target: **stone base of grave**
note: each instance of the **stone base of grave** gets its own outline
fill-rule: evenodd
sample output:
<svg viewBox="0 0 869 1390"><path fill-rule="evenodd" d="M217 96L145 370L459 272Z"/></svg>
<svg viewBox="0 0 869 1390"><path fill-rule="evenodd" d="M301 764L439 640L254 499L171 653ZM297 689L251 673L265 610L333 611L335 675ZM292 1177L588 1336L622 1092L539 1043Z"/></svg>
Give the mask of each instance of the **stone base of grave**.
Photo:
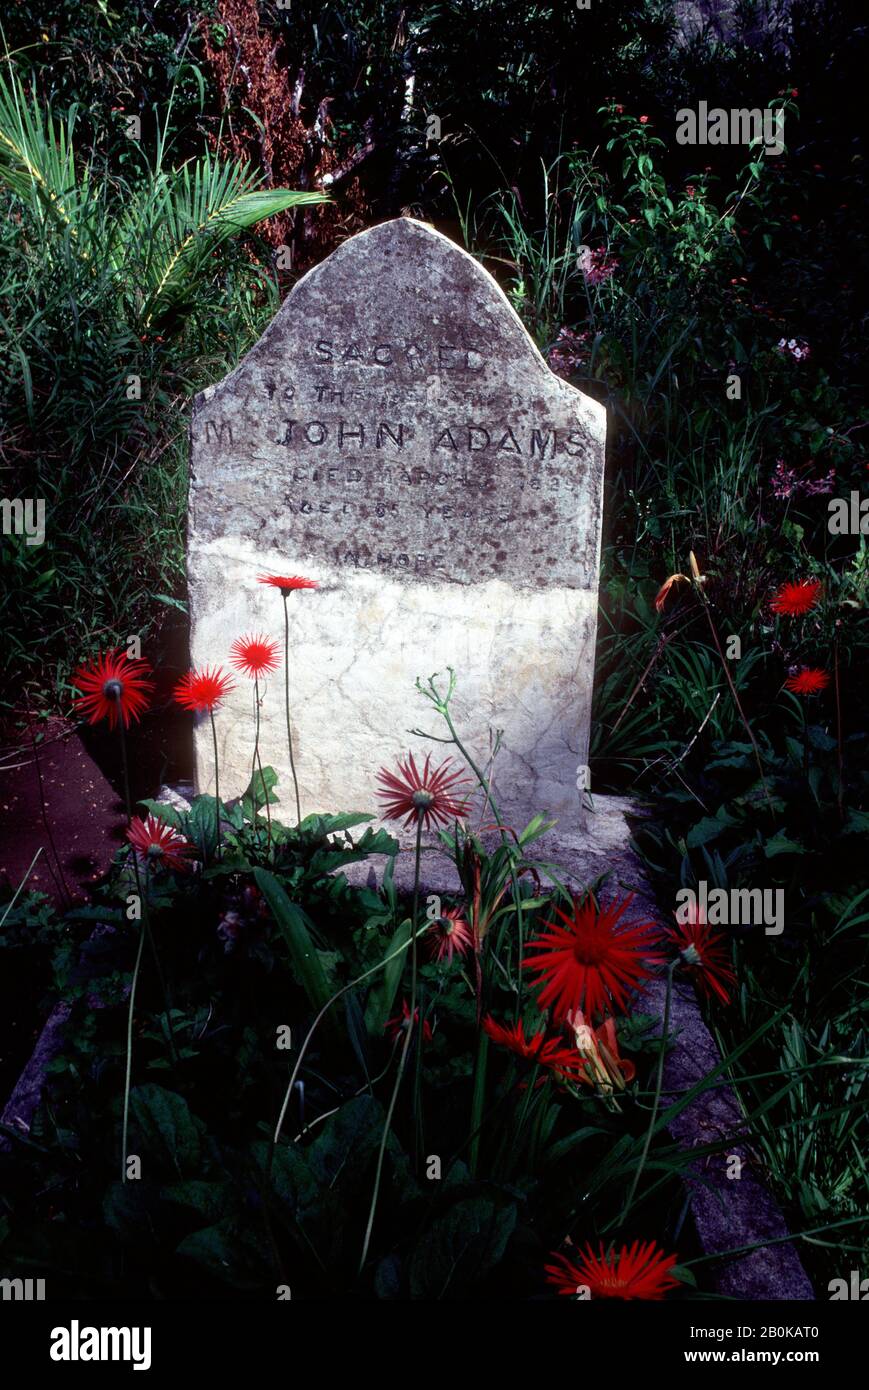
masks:
<svg viewBox="0 0 869 1390"><path fill-rule="evenodd" d="M576 887L591 883L602 874L607 874L610 887L632 888L640 871L638 862L629 844L630 833L627 817L639 818L644 814L642 808L629 798L611 795L590 797L586 793L586 808L583 814L584 826L566 835L558 825L528 846L529 857L550 866L550 871L539 870L542 883L559 881ZM461 885L453 860L435 833L425 833L422 840L421 887L427 893L460 894ZM395 861L393 880L399 891L412 892L414 876L415 832L388 821L384 826L402 847ZM371 882L372 870L379 885L389 859L387 855L371 855L366 860L341 870L356 887ZM478 835L488 850L495 848L499 840L498 832L492 829L490 816L482 819L484 829ZM517 822L512 828L521 833L522 826ZM480 824L479 820L470 822L473 830Z"/></svg>

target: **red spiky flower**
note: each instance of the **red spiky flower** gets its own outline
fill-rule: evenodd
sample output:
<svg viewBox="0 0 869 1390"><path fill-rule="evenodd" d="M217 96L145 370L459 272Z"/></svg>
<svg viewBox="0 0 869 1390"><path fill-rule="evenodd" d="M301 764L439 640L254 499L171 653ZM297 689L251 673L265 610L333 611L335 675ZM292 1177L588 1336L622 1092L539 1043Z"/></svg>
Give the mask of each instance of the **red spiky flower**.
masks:
<svg viewBox="0 0 869 1390"><path fill-rule="evenodd" d="M447 963L451 963L454 955L465 956L473 947L473 936L470 926L463 916L461 908L452 908L444 911L432 923L425 935L425 940L430 957L440 962L446 958Z"/></svg>
<svg viewBox="0 0 869 1390"><path fill-rule="evenodd" d="M422 770L418 769L412 755L408 755L407 761L398 763L399 777L383 768L377 775L382 787L377 794L381 801L384 815L389 818L399 819L405 817L404 826L412 824L421 825L428 829L439 824L445 825L465 815L468 806L461 793L468 784L460 769L450 772L452 760L448 758L437 768L431 768L431 755L427 755Z"/></svg>
<svg viewBox="0 0 869 1390"><path fill-rule="evenodd" d="M538 975L537 985L544 984L537 1001L541 1009L551 1006L559 1022L580 1008L591 1019L626 1010L629 995L648 974L645 962L654 958L647 935L655 925L649 921L619 925L619 921L635 896L631 894L626 898L598 908L591 897L574 898L571 916L553 908L560 921L544 923L550 930L528 944L538 954L526 956L523 967Z"/></svg>
<svg viewBox="0 0 869 1390"><path fill-rule="evenodd" d="M824 690L831 680L829 674L822 669L816 668L804 668L784 681L785 688L799 695L815 695Z"/></svg>
<svg viewBox="0 0 869 1390"><path fill-rule="evenodd" d="M224 697L235 687L230 677L219 667L210 668L206 666L200 670L193 669L179 680L174 689L174 697L177 703L186 709L196 712L206 711L212 712Z"/></svg>
<svg viewBox="0 0 869 1390"><path fill-rule="evenodd" d="M172 870L187 871L191 868L188 857L196 851L192 843L170 826L149 813L144 821L139 817L132 817L126 838L152 869L160 867Z"/></svg>
<svg viewBox="0 0 869 1390"><path fill-rule="evenodd" d="M318 587L317 582L300 576L285 576L259 575L257 582L279 589L284 598L294 591L314 589Z"/></svg>
<svg viewBox="0 0 869 1390"><path fill-rule="evenodd" d="M483 1029L496 1045L504 1047L525 1060L540 1065L573 1080L581 1080L582 1060L576 1049L565 1045L560 1038L547 1038L545 1027L527 1038L522 1020L513 1025L499 1025L490 1015L483 1019Z"/></svg>
<svg viewBox="0 0 869 1390"><path fill-rule="evenodd" d="M706 923L700 909L689 909L689 919L683 922L677 921L677 925L666 929L666 937L679 951L682 965L695 983L708 998L716 998L726 1005L730 1003L728 988L735 985L736 978L730 964L725 938Z"/></svg>
<svg viewBox="0 0 869 1390"><path fill-rule="evenodd" d="M821 595L822 585L821 580L812 579L800 581L789 581L781 585L772 598L771 605L773 612L787 616L802 616L815 607Z"/></svg>
<svg viewBox="0 0 869 1390"><path fill-rule="evenodd" d="M578 1263L574 1263L561 1253L552 1252L553 1263L545 1266L547 1282L553 1285L561 1296L576 1297L580 1289L587 1289L591 1298L631 1300L636 1299L659 1301L680 1282L671 1272L677 1261L676 1255L666 1255L653 1241L641 1243L636 1241L629 1248L623 1244L617 1254L612 1248L606 1253L601 1241L597 1255L588 1242L578 1253Z"/></svg>
<svg viewBox="0 0 869 1390"><path fill-rule="evenodd" d="M152 669L143 659L132 659L114 649L101 654L90 662L79 667L72 678L72 684L82 693L75 699L75 706L93 724L106 717L111 729L117 726L119 717L126 729L148 706L148 697L153 690L153 682L147 679Z"/></svg>
<svg viewBox="0 0 869 1390"><path fill-rule="evenodd" d="M408 1002L405 998L402 1002L402 1011L401 1015L388 1020L383 1030L392 1043L408 1028L410 1018L410 1010ZM431 1027L426 1019L423 1028L423 1041L427 1044L431 1042L433 1037ZM419 1011L417 1007L414 1011L414 1025L419 1026Z"/></svg>
<svg viewBox="0 0 869 1390"><path fill-rule="evenodd" d="M230 662L236 669L252 678L257 678L273 672L279 664L281 648L278 642L263 635L252 635L236 639L232 644L230 650Z"/></svg>

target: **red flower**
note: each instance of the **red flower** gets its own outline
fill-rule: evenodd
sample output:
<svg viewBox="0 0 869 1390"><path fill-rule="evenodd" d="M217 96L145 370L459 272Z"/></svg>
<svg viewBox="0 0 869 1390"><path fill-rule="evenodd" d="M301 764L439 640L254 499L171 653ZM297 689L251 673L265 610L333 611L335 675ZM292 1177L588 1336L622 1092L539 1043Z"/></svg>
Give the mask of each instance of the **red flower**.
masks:
<svg viewBox="0 0 869 1390"><path fill-rule="evenodd" d="M657 592L654 603L657 612L663 612L668 594L674 586L680 586L683 584L690 584L690 578L680 573L670 575Z"/></svg>
<svg viewBox="0 0 869 1390"><path fill-rule="evenodd" d="M430 957L440 962L445 957L450 964L454 954L461 956L466 954L473 946L473 936L469 925L462 915L462 909L452 908L445 911L434 921L425 935Z"/></svg>
<svg viewBox="0 0 869 1390"><path fill-rule="evenodd" d="M149 813L144 822L140 817L133 817L127 832L127 839L151 866L186 871L191 867L186 857L194 853L194 845L172 828Z"/></svg>
<svg viewBox="0 0 869 1390"><path fill-rule="evenodd" d="M810 611L818 603L822 589L821 580L811 579L784 583L776 592L771 601L771 607L774 612L789 616L801 616Z"/></svg>
<svg viewBox="0 0 869 1390"><path fill-rule="evenodd" d="M93 724L106 717L112 730L117 726L119 714L125 728L138 719L148 705L148 696L153 689L153 682L146 678L152 670L146 661L139 659L131 659L114 649L100 655L89 664L79 667L71 681L82 693L75 699L75 706L83 714L87 714L89 723Z"/></svg>
<svg viewBox="0 0 869 1390"><path fill-rule="evenodd" d="M830 678L828 673L821 669L815 668L804 668L784 681L785 688L799 695L814 695L820 693L829 684Z"/></svg>
<svg viewBox="0 0 869 1390"><path fill-rule="evenodd" d="M218 667L211 668L207 666L198 671L194 669L182 677L175 686L174 695L176 702L185 708L195 712L204 711L212 712L220 701L235 687L231 678Z"/></svg>
<svg viewBox="0 0 869 1390"><path fill-rule="evenodd" d="M465 800L455 798L467 784L460 770L448 772L452 760L448 758L436 769L431 769L431 755L427 755L422 770L418 770L412 755L408 755L406 763L398 762L400 777L383 769L377 775L382 787L377 793L383 805L383 812L386 817L398 819L405 815L404 825L421 824L427 829L463 816L468 808Z"/></svg>
<svg viewBox="0 0 869 1390"><path fill-rule="evenodd" d="M630 1060L622 1058L619 1053L615 1022L609 1016L599 1028L593 1029L588 1023L580 1010L569 1015L567 1021L573 1029L580 1061L579 1080L607 1094L611 1094L614 1087L621 1090L636 1076L636 1069Z"/></svg>
<svg viewBox="0 0 869 1390"><path fill-rule="evenodd" d="M317 582L300 576L283 576L261 575L257 577L259 583L271 586L279 589L284 597L293 591L314 589L318 587Z"/></svg>
<svg viewBox="0 0 869 1390"><path fill-rule="evenodd" d="M680 1281L669 1272L677 1261L676 1255L665 1255L653 1241L642 1244L636 1241L629 1247L623 1245L617 1255L612 1247L606 1255L601 1241L597 1256L589 1243L579 1253L579 1264L574 1264L563 1254L553 1252L551 1257L555 1263L546 1266L547 1282L555 1286L561 1296L575 1297L580 1287L588 1289L591 1298L639 1299L660 1301L669 1290L677 1286Z"/></svg>
<svg viewBox="0 0 869 1390"><path fill-rule="evenodd" d="M644 125L648 123L649 119L648 115L641 115L639 118L640 123Z"/></svg>
<svg viewBox="0 0 869 1390"><path fill-rule="evenodd" d="M653 957L646 934L654 925L646 921L619 927L618 922L635 895L631 894L625 899L597 909L590 895L583 900L574 897L572 916L554 909L562 924L547 922L550 931L529 943L531 948L538 947L538 955L525 958L524 967L538 974L544 986L537 998L540 1008L551 1006L558 1020L581 1008L589 1018L626 1010L629 995L648 974L645 961Z"/></svg>
<svg viewBox="0 0 869 1390"><path fill-rule="evenodd" d="M402 1011L401 1016L397 1016L387 1021L384 1030L390 1041L394 1043L401 1033L407 1029L410 1017L410 1010L406 998L402 1003ZM433 1036L430 1024L426 1020L423 1026L423 1041L427 1044L431 1042ZM414 1012L414 1025L419 1026L419 1011L417 1007Z"/></svg>
<svg viewBox="0 0 869 1390"><path fill-rule="evenodd" d="M526 1039L522 1020L514 1025L500 1025L490 1015L483 1019L483 1029L496 1045L504 1047L526 1060L550 1069L570 1079L576 1080L581 1079L582 1059L574 1048L566 1046L559 1038L546 1038L545 1027Z"/></svg>
<svg viewBox="0 0 869 1390"><path fill-rule="evenodd" d="M244 636L233 642L230 649L230 662L236 669L253 678L273 672L277 667L280 657L280 646L278 642L263 636Z"/></svg>
<svg viewBox="0 0 869 1390"><path fill-rule="evenodd" d="M666 929L666 937L679 951L684 968L707 997L717 997L725 1006L731 1002L726 986L735 986L736 978L730 965L725 938L709 926L698 909L692 907L689 912L689 921L678 922L675 927Z"/></svg>

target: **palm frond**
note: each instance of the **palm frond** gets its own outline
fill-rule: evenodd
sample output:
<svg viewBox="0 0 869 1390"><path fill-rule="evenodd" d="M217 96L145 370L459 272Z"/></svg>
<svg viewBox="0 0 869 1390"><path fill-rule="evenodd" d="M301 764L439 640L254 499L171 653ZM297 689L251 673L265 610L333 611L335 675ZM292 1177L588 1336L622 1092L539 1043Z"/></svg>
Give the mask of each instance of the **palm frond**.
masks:
<svg viewBox="0 0 869 1390"><path fill-rule="evenodd" d="M35 94L28 95L18 75L11 71L8 81L0 74L0 178L16 195L30 204L34 213L41 219L47 214L69 228L76 235L75 216L81 193L77 184L72 137L74 126L74 112L70 112L66 125L42 108Z"/></svg>
<svg viewBox="0 0 869 1390"><path fill-rule="evenodd" d="M258 189L246 166L239 162L223 163L206 154L172 173L160 173L130 210L128 225L130 236L149 248L145 269L143 318L146 328L191 291L204 262L222 242L259 221L295 206L317 204L329 201L324 194L283 189Z"/></svg>

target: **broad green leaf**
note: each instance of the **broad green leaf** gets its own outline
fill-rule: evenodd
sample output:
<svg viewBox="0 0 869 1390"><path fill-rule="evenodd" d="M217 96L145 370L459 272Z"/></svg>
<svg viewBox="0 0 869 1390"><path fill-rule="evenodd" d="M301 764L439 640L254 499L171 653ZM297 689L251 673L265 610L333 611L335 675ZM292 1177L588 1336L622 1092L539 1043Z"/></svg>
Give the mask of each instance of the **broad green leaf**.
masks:
<svg viewBox="0 0 869 1390"><path fill-rule="evenodd" d="M246 1218L228 1217L185 1238L177 1248L178 1254L193 1260L214 1276L233 1287L250 1291L274 1286L274 1273L271 1254L261 1224Z"/></svg>
<svg viewBox="0 0 869 1390"><path fill-rule="evenodd" d="M147 1171L149 1158L158 1165L161 1172L174 1171L180 1176L195 1172L200 1162L200 1134L184 1097L154 1083L148 1083L132 1089L130 1097L130 1109L135 1142L142 1146L143 1169ZM131 1141L130 1152L138 1152Z"/></svg>
<svg viewBox="0 0 869 1390"><path fill-rule="evenodd" d="M361 1189L368 1190L369 1166L382 1140L384 1113L380 1103L367 1094L351 1099L326 1121L320 1133L307 1150L306 1157L311 1170L322 1187L336 1192L343 1201L347 1201Z"/></svg>
<svg viewBox="0 0 869 1390"><path fill-rule="evenodd" d="M444 1214L436 1218L418 1243L410 1260L409 1277L411 1298L437 1300L476 1291L480 1283L502 1258L516 1224L517 1212L515 1205L497 1205L491 1198L471 1197L458 1202Z"/></svg>
<svg viewBox="0 0 869 1390"><path fill-rule="evenodd" d="M256 868L254 877L276 921L289 950L290 960L295 979L303 989L311 1005L319 1011L333 995L322 962L309 932L310 921L302 909L291 901L283 886L273 874L261 868Z"/></svg>
<svg viewBox="0 0 869 1390"><path fill-rule="evenodd" d="M208 1222L215 1222L225 1217L235 1204L235 1193L231 1183L223 1181L207 1181L196 1179L189 1179L184 1181L163 1186L160 1193L163 1200L198 1213L202 1219Z"/></svg>
<svg viewBox="0 0 869 1390"><path fill-rule="evenodd" d="M335 834L358 825L367 823L374 819L373 815L369 813L353 813L329 814L313 813L305 818L301 823L299 829L314 838L324 838L331 834Z"/></svg>
<svg viewBox="0 0 869 1390"><path fill-rule="evenodd" d="M731 826L736 823L730 816L725 818L711 817L704 817L693 825L686 838L686 842L689 848L695 848L710 842L720 835Z"/></svg>
<svg viewBox="0 0 869 1390"><path fill-rule="evenodd" d="M151 799L143 799L137 804L146 808L147 812L163 823L182 833L187 833L187 817L183 816L171 805Z"/></svg>
<svg viewBox="0 0 869 1390"><path fill-rule="evenodd" d="M383 957L395 956L373 979L365 1010L365 1021L370 1035L375 1038L381 1036L394 1008L400 981L409 959L409 945L412 933L410 919L405 919L390 939L384 944ZM408 950L399 950L404 945L408 945Z"/></svg>
<svg viewBox="0 0 869 1390"><path fill-rule="evenodd" d="M805 846L795 841L791 840L784 834L780 834L766 841L764 848L765 858L773 858L785 854L803 854L807 852Z"/></svg>

